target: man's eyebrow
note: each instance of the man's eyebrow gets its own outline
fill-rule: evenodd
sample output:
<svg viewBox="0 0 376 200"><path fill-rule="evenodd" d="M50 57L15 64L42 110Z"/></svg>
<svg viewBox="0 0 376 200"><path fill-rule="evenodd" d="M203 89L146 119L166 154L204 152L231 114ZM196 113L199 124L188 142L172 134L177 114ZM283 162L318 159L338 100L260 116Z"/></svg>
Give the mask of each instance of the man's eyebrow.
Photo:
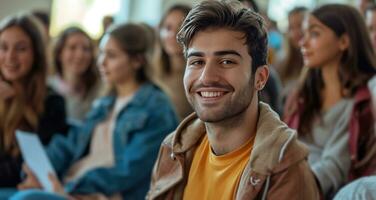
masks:
<svg viewBox="0 0 376 200"><path fill-rule="evenodd" d="M219 56L227 55L231 54L229 55L234 55L240 57L242 57L237 51L233 50L222 50L224 51L220 51L214 52L214 55Z"/></svg>
<svg viewBox="0 0 376 200"><path fill-rule="evenodd" d="M217 56L230 55L234 55L240 57L242 57L237 51L233 50L221 50L223 51L218 51L214 52L214 55ZM194 56L201 57L205 56L203 52L195 51L190 51L192 52L188 52L187 58Z"/></svg>
<svg viewBox="0 0 376 200"><path fill-rule="evenodd" d="M188 52L187 58L195 56L199 57L203 57L204 54L202 52L194 51L190 51L192 52Z"/></svg>

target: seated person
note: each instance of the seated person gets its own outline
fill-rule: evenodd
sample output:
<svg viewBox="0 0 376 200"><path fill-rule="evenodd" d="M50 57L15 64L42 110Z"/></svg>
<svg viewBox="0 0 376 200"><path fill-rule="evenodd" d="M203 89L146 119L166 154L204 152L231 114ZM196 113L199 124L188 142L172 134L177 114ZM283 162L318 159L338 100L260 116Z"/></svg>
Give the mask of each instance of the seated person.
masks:
<svg viewBox="0 0 376 200"><path fill-rule="evenodd" d="M147 198L151 200L163 200L182 199L186 200L239 199L291 199L302 200L319 199L319 194L316 182L307 162L308 150L297 140L296 133L280 120L279 116L266 104L259 101L259 93L264 87L268 79L269 73L267 62L267 33L264 19L255 12L240 6L238 1L214 1L208 0L202 2L192 9L185 19L178 34L178 38L183 47L187 59L184 78L185 93L195 113L184 119L177 130L167 137L163 143L153 171L151 186Z"/></svg>
<svg viewBox="0 0 376 200"><path fill-rule="evenodd" d="M62 32L56 39L53 51L53 61L55 69L55 75L49 77L48 81L52 88L65 98L67 110L67 115L69 119L78 122L82 122L87 113L90 109L90 107L94 99L97 98L100 91L101 82L99 80L99 76L98 69L96 65L95 56L96 49L89 35L81 29L77 27L69 27Z"/></svg>
<svg viewBox="0 0 376 200"><path fill-rule="evenodd" d="M376 65L371 44L369 38L364 36L367 32L366 26L359 12L351 6L339 4L327 4L310 11L305 20L304 35L301 45L305 67L303 71L303 78L294 97L290 108L292 112L285 116L289 126L298 130L299 137L308 147L310 151L308 160L324 196L329 199L348 181L368 174L372 169L372 159L368 156L370 144L374 143L373 128L373 117L370 111L370 92L366 84L376 73Z"/></svg>
<svg viewBox="0 0 376 200"><path fill-rule="evenodd" d="M47 149L47 153L59 177L50 176L52 184L55 188L55 193L49 193L39 190L24 190L41 187L34 175L25 166L26 178L18 187L22 191L15 194L11 199L62 199L71 197L92 199L103 198L144 199L149 186L152 167L158 153L158 149L164 137L175 128L178 122L174 111L166 95L149 80L148 76L144 73L149 65L146 55L149 45L147 34L143 26L134 24L126 24L113 27L108 31L101 41L99 58L100 72L105 82L110 85L108 95L95 101L91 110L86 118L83 127L71 129L67 138L59 137L54 138Z"/></svg>
<svg viewBox="0 0 376 200"><path fill-rule="evenodd" d="M20 174L22 163L22 158L15 137L15 130L31 131L37 133L43 144L47 145L54 134L59 133L66 133L68 129L66 119L64 99L46 87L46 81L47 68L45 46L42 26L37 18L26 13L21 15L9 16L1 21L0 30L0 187L14 187L21 182Z"/></svg>

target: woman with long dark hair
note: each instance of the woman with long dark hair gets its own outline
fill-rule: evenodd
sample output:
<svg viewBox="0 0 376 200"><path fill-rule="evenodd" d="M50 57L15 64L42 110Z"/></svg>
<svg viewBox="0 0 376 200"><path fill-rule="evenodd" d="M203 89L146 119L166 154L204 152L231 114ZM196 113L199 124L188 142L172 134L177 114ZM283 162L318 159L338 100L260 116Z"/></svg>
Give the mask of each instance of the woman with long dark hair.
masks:
<svg viewBox="0 0 376 200"><path fill-rule="evenodd" d="M193 112L193 111L186 98L183 85L183 78L185 67L185 60L182 47L178 43L176 39L177 32L185 17L191 9L188 5L176 4L167 10L161 20L159 27L159 44L160 48L155 52L155 68L154 70L155 74L153 78L168 95L171 100L181 121L183 119Z"/></svg>
<svg viewBox="0 0 376 200"><path fill-rule="evenodd" d="M355 178L362 175L365 169L361 169L359 161L365 157L367 145L372 140L373 124L373 117L370 111L370 97L367 82L375 73L376 62L373 50L367 32L365 24L359 12L354 8L346 5L334 4L327 4L312 11L305 21L305 32L301 47L305 67L304 72L304 78L299 88L295 102L291 108L296 110L285 118L290 126L297 129L300 138L310 149L309 162L323 193L327 197L332 195L350 178Z"/></svg>

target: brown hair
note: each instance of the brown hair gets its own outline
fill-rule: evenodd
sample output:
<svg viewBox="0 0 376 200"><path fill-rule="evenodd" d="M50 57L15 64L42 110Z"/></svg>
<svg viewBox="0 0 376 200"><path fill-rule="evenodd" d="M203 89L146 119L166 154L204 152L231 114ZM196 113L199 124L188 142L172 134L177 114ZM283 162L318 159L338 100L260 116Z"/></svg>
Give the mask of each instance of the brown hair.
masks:
<svg viewBox="0 0 376 200"><path fill-rule="evenodd" d="M57 39L53 50L54 64L57 73L62 79L63 75L63 67L60 58L62 51L63 50L67 40L71 35L76 34L81 34L87 38L90 42L90 50L91 56L90 63L86 71L82 74L80 78L83 89L83 98L86 98L92 89L95 88L99 80L99 76L98 71L96 66L95 55L95 51L92 39L90 37L86 32L81 29L77 27L70 27L66 29L61 33L60 34Z"/></svg>
<svg viewBox="0 0 376 200"><path fill-rule="evenodd" d="M252 72L255 73L256 69L261 66L267 64L267 44L268 42L266 25L264 20L260 15L255 12L245 8L237 1L203 1L203 2L194 7L190 12L183 23L181 29L178 34L178 40L183 46L185 54L190 43L196 34L200 31L210 28L226 28L234 31L238 31L244 33L244 37L246 40L246 44L248 47L248 51L252 59Z"/></svg>
<svg viewBox="0 0 376 200"><path fill-rule="evenodd" d="M298 77L304 64L303 63L303 57L300 51L300 48L297 48L292 45L291 44L290 40L287 40L287 53L285 59L277 70L278 70L280 77L281 80L284 85L287 83L285 82L291 79L291 78ZM300 14L304 15L305 12L307 12L307 8L303 7L294 7L288 14L289 19L291 16L296 14Z"/></svg>
<svg viewBox="0 0 376 200"><path fill-rule="evenodd" d="M20 82L20 88L16 87L16 96L6 100L0 100L0 133L1 145L2 151L9 152L13 154L19 154L15 142L14 130L21 129L30 131L34 131L38 125L38 120L44 109L44 101L46 93L46 76L47 70L45 53L45 46L43 34L43 26L34 16L27 14L21 14L19 15L11 16L1 21L0 28L0 35L9 28L14 27L18 27L22 29L30 39L32 43L33 55L34 59L31 70L29 72Z"/></svg>
<svg viewBox="0 0 376 200"><path fill-rule="evenodd" d="M139 57L142 59L142 65L138 69L136 73L136 80L140 83L150 81L150 79L147 73L150 67L150 60L148 54L153 43L146 26L132 23L128 23L124 24L110 27L106 34L115 39L118 43L124 52L132 58Z"/></svg>
<svg viewBox="0 0 376 200"><path fill-rule="evenodd" d="M315 17L322 23L328 27L339 37L345 34L349 36L350 41L349 48L344 52L340 61L341 65L338 72L341 85L343 91L349 91L349 94L342 94L345 96L353 96L358 88L361 86L366 85L367 81L375 74L376 61L374 55L373 49L369 38L365 23L360 13L354 8L350 6L339 4L327 4L312 11L311 14ZM304 102L303 108L300 114L300 123L298 127L298 132L301 134L306 134L311 132L312 125L314 117L318 114L322 105L322 100L321 91L324 87L321 69L311 69L308 70L304 80L300 87L299 92L300 99Z"/></svg>

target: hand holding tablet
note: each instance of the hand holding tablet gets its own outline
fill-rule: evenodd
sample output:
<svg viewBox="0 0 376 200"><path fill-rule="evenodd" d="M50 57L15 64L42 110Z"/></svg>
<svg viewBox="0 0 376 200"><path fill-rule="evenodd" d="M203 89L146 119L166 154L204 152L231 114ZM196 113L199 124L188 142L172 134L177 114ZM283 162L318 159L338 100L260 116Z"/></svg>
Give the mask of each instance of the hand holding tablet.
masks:
<svg viewBox="0 0 376 200"><path fill-rule="evenodd" d="M48 158L43 146L40 141L40 140L36 134L31 133L23 131L17 130L16 133L16 137L22 154L25 162L30 169L34 174L43 187L45 191L53 192L53 186L50 181L48 175L49 173L57 176Z"/></svg>

